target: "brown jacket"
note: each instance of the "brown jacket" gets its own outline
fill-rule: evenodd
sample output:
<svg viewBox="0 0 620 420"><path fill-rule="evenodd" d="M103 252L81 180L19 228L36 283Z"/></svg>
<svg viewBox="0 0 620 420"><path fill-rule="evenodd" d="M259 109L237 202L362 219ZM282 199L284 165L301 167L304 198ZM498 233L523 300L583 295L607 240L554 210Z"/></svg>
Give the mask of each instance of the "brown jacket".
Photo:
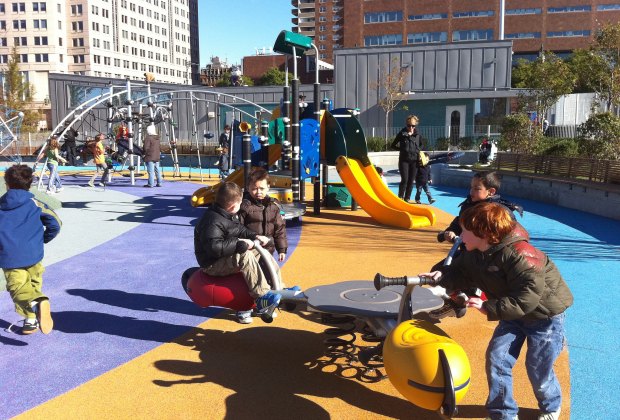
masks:
<svg viewBox="0 0 620 420"><path fill-rule="evenodd" d="M475 251L464 251L448 266L440 267L443 274L439 284L449 290L478 287L486 294L488 299L484 304L488 320L547 319L563 312L573 303L573 296L554 263L547 255L530 244L520 235L516 233L507 235L502 241L485 252Z"/></svg>
<svg viewBox="0 0 620 420"><path fill-rule="evenodd" d="M278 254L287 252L288 243L286 233L285 222L280 213L280 208L278 200L268 197L262 201L258 201L252 198L249 194L245 194L238 214L242 224L258 234L272 238L275 245L271 243L265 247L271 254L276 249Z"/></svg>
<svg viewBox="0 0 620 420"><path fill-rule="evenodd" d="M159 162L161 153L160 138L156 135L146 135L144 142L144 162Z"/></svg>

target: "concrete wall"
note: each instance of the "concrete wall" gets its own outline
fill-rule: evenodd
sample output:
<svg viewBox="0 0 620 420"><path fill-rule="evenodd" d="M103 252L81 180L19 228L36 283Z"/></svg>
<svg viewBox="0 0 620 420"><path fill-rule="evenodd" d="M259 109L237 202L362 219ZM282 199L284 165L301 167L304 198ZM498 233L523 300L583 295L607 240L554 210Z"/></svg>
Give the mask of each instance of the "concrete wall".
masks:
<svg viewBox="0 0 620 420"><path fill-rule="evenodd" d="M586 187L566 181L553 181L536 179L524 176L514 176L502 175L501 193L509 196L518 197L582 211L609 218L620 220L620 193L605 190L605 185L601 184L600 188L594 187ZM454 168L444 164L432 165L432 175L434 184L460 188L469 188L471 178L473 174L472 170Z"/></svg>

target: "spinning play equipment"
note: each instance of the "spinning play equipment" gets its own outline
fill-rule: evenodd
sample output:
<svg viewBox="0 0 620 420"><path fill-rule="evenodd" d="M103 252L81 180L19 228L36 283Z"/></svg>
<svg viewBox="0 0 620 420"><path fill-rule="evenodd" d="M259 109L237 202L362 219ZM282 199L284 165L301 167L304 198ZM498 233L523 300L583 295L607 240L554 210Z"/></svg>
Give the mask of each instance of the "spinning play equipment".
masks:
<svg viewBox="0 0 620 420"><path fill-rule="evenodd" d="M362 363L368 370L361 376L370 381L378 381L387 377L394 386L407 400L420 407L430 410L436 410L449 417L457 414L457 405L469 388L471 372L469 361L462 347L438 327L427 321L415 317L419 314L443 307L444 299L435 295L430 289L419 286L436 284L435 279L420 277L404 277L390 278L377 273L373 281L354 280L325 285L314 286L303 292L298 290L283 290L277 280L271 287L282 295L281 304L293 309L304 304L306 310L320 313L322 321L333 326L325 332L333 337L325 340L327 354L334 358L344 357ZM183 288L194 302L202 307L217 306L239 311L252 309L254 305L242 276L212 277L204 275L197 267L186 271L182 277ZM366 342L376 341L379 345L361 348L355 345L355 332L359 328ZM269 314L261 317L265 322L272 322L273 317ZM374 373L384 366L388 376ZM263 256L267 252L257 243L257 249ZM269 277L278 279L273 271Z"/></svg>

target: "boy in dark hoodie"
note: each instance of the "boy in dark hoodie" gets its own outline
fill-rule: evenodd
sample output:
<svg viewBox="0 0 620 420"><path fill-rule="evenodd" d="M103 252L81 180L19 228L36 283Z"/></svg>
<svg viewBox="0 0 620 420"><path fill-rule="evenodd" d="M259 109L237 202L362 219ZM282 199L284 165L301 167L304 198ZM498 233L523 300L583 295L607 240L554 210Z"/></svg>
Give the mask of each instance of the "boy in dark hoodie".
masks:
<svg viewBox="0 0 620 420"><path fill-rule="evenodd" d="M44 245L54 239L60 230L61 222L57 215L44 204L35 199L29 190L33 180L32 169L25 165L14 165L6 170L4 177L8 191L0 199L0 265L6 278L7 288L15 305L16 312L25 318L22 330L22 334L32 334L39 329L47 335L53 328L49 299L42 292L42 284Z"/></svg>

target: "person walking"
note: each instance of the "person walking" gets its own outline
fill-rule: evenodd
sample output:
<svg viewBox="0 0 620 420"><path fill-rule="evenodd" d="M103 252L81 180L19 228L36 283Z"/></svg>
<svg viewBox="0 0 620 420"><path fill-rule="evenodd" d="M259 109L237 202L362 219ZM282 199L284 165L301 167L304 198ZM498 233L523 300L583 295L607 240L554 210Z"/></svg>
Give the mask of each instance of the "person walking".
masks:
<svg viewBox="0 0 620 420"><path fill-rule="evenodd" d="M409 115L406 120L406 125L397 135L392 144L393 149L399 150L399 155L398 166L401 179L399 186L399 191L398 196L406 202L410 202L411 195L418 168L418 163L422 146L422 140L417 130L417 126L419 121L418 117L414 115Z"/></svg>
<svg viewBox="0 0 620 420"><path fill-rule="evenodd" d="M160 139L157 133L155 125L149 125L147 128L147 134L144 141L144 160L147 166L148 182L143 186L149 188L162 186L162 174L160 166L161 150Z"/></svg>

